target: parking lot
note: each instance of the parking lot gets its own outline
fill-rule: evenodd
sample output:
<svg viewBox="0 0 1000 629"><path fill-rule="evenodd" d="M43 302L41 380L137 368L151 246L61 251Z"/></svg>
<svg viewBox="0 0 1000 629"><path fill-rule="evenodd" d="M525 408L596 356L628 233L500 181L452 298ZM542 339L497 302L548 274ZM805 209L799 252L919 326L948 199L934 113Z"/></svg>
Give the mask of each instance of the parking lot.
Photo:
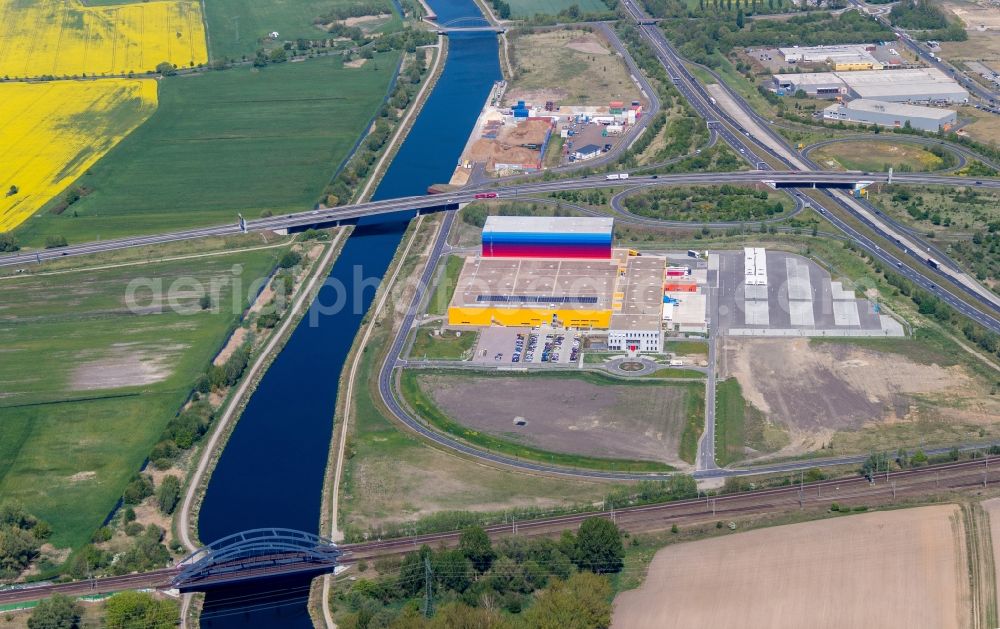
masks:
<svg viewBox="0 0 1000 629"><path fill-rule="evenodd" d="M562 330L536 330L520 327L491 327L482 329L474 354L473 362L488 365L504 366L534 364L568 364L579 360L580 340L578 333Z"/></svg>
<svg viewBox="0 0 1000 629"><path fill-rule="evenodd" d="M876 302L861 297L838 281L832 281L830 274L817 264L803 257L770 249L767 253L767 285L745 285L743 261L741 252L712 253L718 259L710 261L709 283L717 286L717 326L724 333L735 336L903 336L902 326L891 317L881 312Z"/></svg>
<svg viewBox="0 0 1000 629"><path fill-rule="evenodd" d="M572 156L574 151L591 144L598 146L605 152L613 148L620 139L620 135L602 135L606 128L604 125L595 123L580 123L560 126L574 131L574 135L564 140L564 147L569 157L569 161L573 161Z"/></svg>

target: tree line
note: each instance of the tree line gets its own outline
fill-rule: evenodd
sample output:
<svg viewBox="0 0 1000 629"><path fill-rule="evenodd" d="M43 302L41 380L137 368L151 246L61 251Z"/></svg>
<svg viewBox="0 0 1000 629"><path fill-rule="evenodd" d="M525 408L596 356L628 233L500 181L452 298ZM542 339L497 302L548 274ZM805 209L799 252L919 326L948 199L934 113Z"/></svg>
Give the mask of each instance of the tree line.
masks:
<svg viewBox="0 0 1000 629"><path fill-rule="evenodd" d="M462 532L457 549L423 547L396 560L381 560L376 566L377 577L363 577L334 592L333 605L338 615L338 625L347 629L442 627L529 628L562 626L584 628L607 627L610 623L611 586L605 575L622 570L625 549L619 529L606 518L589 518L582 523L577 533L565 532L558 540L509 537L494 545L482 527L471 527ZM360 565L361 575L367 573L368 565Z"/></svg>

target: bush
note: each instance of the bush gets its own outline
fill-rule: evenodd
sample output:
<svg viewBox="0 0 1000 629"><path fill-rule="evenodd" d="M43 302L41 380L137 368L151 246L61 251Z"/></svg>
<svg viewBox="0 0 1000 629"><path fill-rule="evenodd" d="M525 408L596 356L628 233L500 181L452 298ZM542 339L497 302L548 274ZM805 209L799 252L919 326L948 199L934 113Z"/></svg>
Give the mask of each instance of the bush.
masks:
<svg viewBox="0 0 1000 629"><path fill-rule="evenodd" d="M124 529L125 534L130 537L135 537L143 533L144 527L141 523L135 522L129 522Z"/></svg>
<svg viewBox="0 0 1000 629"><path fill-rule="evenodd" d="M160 63L156 67L156 73L160 74L164 76L173 76L177 74L176 67L172 64L165 61Z"/></svg>
<svg viewBox="0 0 1000 629"><path fill-rule="evenodd" d="M581 570L589 570L595 573L608 573L620 571L623 565L624 549L620 532L616 525L607 519L596 517L592 517L583 521L577 534L574 552L574 561Z"/></svg>
<svg viewBox="0 0 1000 629"><path fill-rule="evenodd" d="M4 233L0 233L0 252L11 252L19 250L19 243L12 233L6 232Z"/></svg>
<svg viewBox="0 0 1000 629"><path fill-rule="evenodd" d="M298 252L292 251L287 251L282 257L279 262L279 266L284 269L292 268L300 264L302 257Z"/></svg>
<svg viewBox="0 0 1000 629"><path fill-rule="evenodd" d="M94 543L101 543L110 540L113 534L110 528L106 526L102 526L95 531L92 536L91 541Z"/></svg>
<svg viewBox="0 0 1000 629"><path fill-rule="evenodd" d="M159 600L146 593L134 592L122 592L111 597L105 605L106 617L105 621L107 629L174 629L179 613L179 607L177 603L171 600Z"/></svg>
<svg viewBox="0 0 1000 629"><path fill-rule="evenodd" d="M160 511L166 515L169 515L173 513L179 501L181 487L178 477L171 475L167 475L163 480L156 493L157 501Z"/></svg>
<svg viewBox="0 0 1000 629"><path fill-rule="evenodd" d="M80 605L72 599L64 595L57 594L50 598L40 601L33 611L27 622L28 629L76 629L80 627L81 611Z"/></svg>
<svg viewBox="0 0 1000 629"><path fill-rule="evenodd" d="M136 505L146 498L152 495L154 490L152 479L148 475L136 474L126 487L123 493L122 499L125 505Z"/></svg>
<svg viewBox="0 0 1000 629"><path fill-rule="evenodd" d="M67 239L63 236L54 235L46 237L44 248L48 249L64 247L68 246Z"/></svg>

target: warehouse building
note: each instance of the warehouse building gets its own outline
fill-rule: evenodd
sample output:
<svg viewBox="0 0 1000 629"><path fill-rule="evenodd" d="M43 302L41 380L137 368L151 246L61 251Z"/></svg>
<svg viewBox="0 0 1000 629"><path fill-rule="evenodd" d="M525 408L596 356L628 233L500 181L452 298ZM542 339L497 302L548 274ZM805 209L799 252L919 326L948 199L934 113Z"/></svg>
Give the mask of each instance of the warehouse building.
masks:
<svg viewBox="0 0 1000 629"><path fill-rule="evenodd" d="M874 125L890 128L903 128L908 122L913 129L933 132L950 130L957 122L957 113L951 110L899 103L878 101L866 99L857 99L844 103L836 103L824 109L823 116L828 120Z"/></svg>
<svg viewBox="0 0 1000 629"><path fill-rule="evenodd" d="M875 100L887 102L931 103L935 102L958 103L968 102L969 93L950 77L936 68L913 68L881 72L877 71L863 72L837 73L845 82L849 93L853 98Z"/></svg>
<svg viewBox="0 0 1000 629"><path fill-rule="evenodd" d="M608 348L616 351L661 352L663 345L663 311L667 274L666 258L658 256L639 256L627 249L611 249L613 218L513 217L492 216L487 219L482 236L482 254L465 260L448 309L448 325L528 327L548 326L608 331ZM700 301L692 294L688 306L694 309Z"/></svg>
<svg viewBox="0 0 1000 629"><path fill-rule="evenodd" d="M834 72L820 72L816 73L773 74L773 89L780 95L791 95L800 90L804 91L808 96L823 98L847 95L847 87L843 80Z"/></svg>
<svg viewBox="0 0 1000 629"><path fill-rule="evenodd" d="M847 95L853 98L893 102L929 103L934 102L960 103L968 101L969 93L952 79L936 68L917 68L882 71L830 72L773 75L773 88L779 95L792 94L801 88L808 96L821 97L835 97Z"/></svg>
<svg viewBox="0 0 1000 629"><path fill-rule="evenodd" d="M785 61L791 64L800 63L827 63L837 71L880 70L885 66L872 54L876 49L875 44L857 44L853 45L842 45L778 48Z"/></svg>
<svg viewBox="0 0 1000 629"><path fill-rule="evenodd" d="M601 259L610 259L613 231L613 218L547 217L488 216L482 234L482 257L487 258L491 257Z"/></svg>

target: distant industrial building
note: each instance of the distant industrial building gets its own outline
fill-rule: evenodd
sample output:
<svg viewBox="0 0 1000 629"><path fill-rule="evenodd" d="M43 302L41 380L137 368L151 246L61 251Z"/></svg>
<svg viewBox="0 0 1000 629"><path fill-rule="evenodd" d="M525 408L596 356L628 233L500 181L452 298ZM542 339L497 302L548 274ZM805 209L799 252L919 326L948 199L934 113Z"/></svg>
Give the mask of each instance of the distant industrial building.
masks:
<svg viewBox="0 0 1000 629"><path fill-rule="evenodd" d="M904 102L921 103L934 102L963 103L968 101L969 93L950 77L936 68L914 68L885 71L838 73L848 86L849 93L853 98L868 99L889 102Z"/></svg>
<svg viewBox="0 0 1000 629"><path fill-rule="evenodd" d="M804 72L791 74L776 74L772 76L774 90L780 95L793 94L799 90L804 91L808 96L823 98L842 96L847 94L847 85L835 72L824 72L810 73Z"/></svg>
<svg viewBox="0 0 1000 629"><path fill-rule="evenodd" d="M890 128L902 128L908 123L914 129L933 132L950 130L957 120L957 113L951 110L899 103L878 101L866 99L858 99L843 103L836 103L824 109L823 113L824 119L880 126Z"/></svg>
<svg viewBox="0 0 1000 629"><path fill-rule="evenodd" d="M820 97L835 97L847 95L853 98L893 102L927 103L932 102L962 103L968 101L969 93L952 79L936 68L917 68L883 71L830 72L812 73L778 74L773 76L773 89L780 94L791 94L801 89L809 96Z"/></svg>
<svg viewBox="0 0 1000 629"><path fill-rule="evenodd" d="M779 48L781 54L787 63L828 63L836 71L880 70L885 66L873 54L876 49L875 44L859 44L855 45L824 46Z"/></svg>

